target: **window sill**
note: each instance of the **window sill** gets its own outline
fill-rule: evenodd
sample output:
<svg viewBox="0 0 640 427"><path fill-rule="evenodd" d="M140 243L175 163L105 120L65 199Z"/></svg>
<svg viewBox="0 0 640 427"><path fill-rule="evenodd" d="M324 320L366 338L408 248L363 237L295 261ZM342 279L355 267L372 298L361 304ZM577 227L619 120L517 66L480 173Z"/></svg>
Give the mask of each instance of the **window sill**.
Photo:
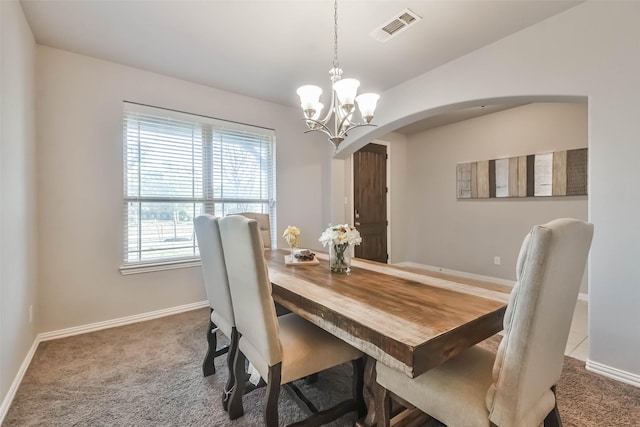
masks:
<svg viewBox="0 0 640 427"><path fill-rule="evenodd" d="M121 275L127 275L138 274L161 271L185 268L197 267L201 266L201 262L200 258L190 258L188 259L169 261L162 261L136 264L124 265L119 268Z"/></svg>

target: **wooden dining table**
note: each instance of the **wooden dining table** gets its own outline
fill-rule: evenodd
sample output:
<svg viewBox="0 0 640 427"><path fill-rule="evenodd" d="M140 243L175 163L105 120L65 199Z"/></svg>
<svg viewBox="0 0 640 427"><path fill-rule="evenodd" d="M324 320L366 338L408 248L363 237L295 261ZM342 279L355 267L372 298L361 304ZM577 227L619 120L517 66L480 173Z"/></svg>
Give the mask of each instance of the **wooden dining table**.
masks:
<svg viewBox="0 0 640 427"><path fill-rule="evenodd" d="M285 265L285 257L290 251L269 250L264 252L268 266L273 298L278 303L357 348L368 356L367 371L369 388L375 380L375 363L383 363L413 378L457 355L464 350L501 331L509 294L499 290L476 286L473 281L462 277L444 278L431 275L426 271L418 273L376 262L353 259L351 272L347 274L335 274L330 272L327 256L318 253L319 265ZM369 401L369 419L374 418Z"/></svg>

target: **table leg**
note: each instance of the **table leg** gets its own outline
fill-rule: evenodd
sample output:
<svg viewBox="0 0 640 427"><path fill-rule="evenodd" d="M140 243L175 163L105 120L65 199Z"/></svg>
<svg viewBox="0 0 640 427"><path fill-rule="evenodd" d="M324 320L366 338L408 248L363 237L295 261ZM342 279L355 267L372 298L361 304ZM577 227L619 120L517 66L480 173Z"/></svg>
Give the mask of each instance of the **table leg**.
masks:
<svg viewBox="0 0 640 427"><path fill-rule="evenodd" d="M375 402L376 370L376 360L370 356L366 356L364 379L364 395L367 408L367 414L364 418L357 421L355 426L362 427L372 427L376 425Z"/></svg>
<svg viewBox="0 0 640 427"><path fill-rule="evenodd" d="M364 390L365 400L367 407L367 415L363 418L356 421L356 427L376 427L380 415L387 415L390 419L390 425L394 427L412 427L424 425L430 418L427 414L423 413L412 405L397 396L392 395L389 405L386 409L389 413L388 414L377 414L375 402L376 396L377 381L376 360L370 356L366 356L364 379Z"/></svg>

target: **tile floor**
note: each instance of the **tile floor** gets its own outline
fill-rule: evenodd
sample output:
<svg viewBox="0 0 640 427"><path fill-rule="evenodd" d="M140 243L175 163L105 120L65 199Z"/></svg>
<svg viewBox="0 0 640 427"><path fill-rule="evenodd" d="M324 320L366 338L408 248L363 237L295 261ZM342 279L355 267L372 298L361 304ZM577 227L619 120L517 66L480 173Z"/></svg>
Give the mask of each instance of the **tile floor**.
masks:
<svg viewBox="0 0 640 427"><path fill-rule="evenodd" d="M576 306L568 340L565 350L565 355L584 361L586 361L588 354L588 344L589 344L587 323L588 315L588 306L587 301L578 300Z"/></svg>

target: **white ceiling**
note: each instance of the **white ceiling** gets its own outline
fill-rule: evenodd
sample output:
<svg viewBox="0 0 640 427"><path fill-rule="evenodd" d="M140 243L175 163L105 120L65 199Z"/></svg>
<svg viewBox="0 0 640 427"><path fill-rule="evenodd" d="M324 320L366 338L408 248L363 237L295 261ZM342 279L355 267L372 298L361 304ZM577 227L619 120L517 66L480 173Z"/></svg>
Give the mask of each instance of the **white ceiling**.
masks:
<svg viewBox="0 0 640 427"><path fill-rule="evenodd" d="M317 84L328 90L333 53L333 1L270 1L264 0L202 1L180 0L167 1L73 0L21 0L24 11L38 43L159 73L253 97L286 105L297 106L299 102L294 90L302 84ZM489 0L367 1L341 0L339 4L339 59L346 76L358 77L361 82L361 91L382 92L400 83L576 5L581 1L553 0ZM387 22L405 8L409 8L424 19L385 43L378 42L370 36L371 31Z"/></svg>

